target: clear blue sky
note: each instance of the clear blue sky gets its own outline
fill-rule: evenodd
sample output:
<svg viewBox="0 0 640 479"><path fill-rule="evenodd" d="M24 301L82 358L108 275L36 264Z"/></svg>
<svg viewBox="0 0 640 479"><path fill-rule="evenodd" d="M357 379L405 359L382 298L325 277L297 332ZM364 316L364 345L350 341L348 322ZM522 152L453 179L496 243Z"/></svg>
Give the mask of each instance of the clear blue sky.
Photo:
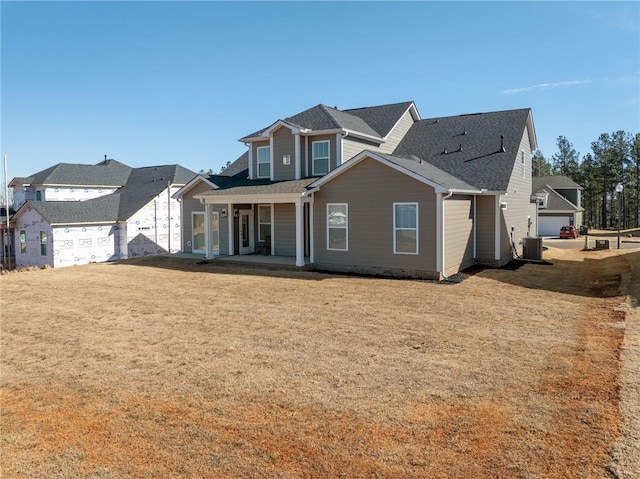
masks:
<svg viewBox="0 0 640 479"><path fill-rule="evenodd" d="M583 156L601 133L621 130L640 132L640 2L408 2L404 3L374 2L1 2L1 73L2 153L8 156L9 178L30 175L59 162L97 164L105 154L134 167L177 163L193 170L219 168L245 151L238 138L320 103L342 109L413 100L423 118L487 111L532 107L540 150L549 158L556 150L556 136L564 135Z"/></svg>

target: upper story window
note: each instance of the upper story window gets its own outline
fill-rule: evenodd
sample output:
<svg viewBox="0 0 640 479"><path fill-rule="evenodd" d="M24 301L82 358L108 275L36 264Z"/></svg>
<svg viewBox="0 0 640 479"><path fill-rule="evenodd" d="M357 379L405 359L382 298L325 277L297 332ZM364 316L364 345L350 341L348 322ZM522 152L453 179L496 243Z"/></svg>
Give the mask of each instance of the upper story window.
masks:
<svg viewBox="0 0 640 479"><path fill-rule="evenodd" d="M271 174L271 160L270 147L267 146L263 147L257 147L257 178L270 178Z"/></svg>
<svg viewBox="0 0 640 479"><path fill-rule="evenodd" d="M323 141L316 141L312 143L312 165L313 175L323 175L329 172L330 156L330 140L325 140Z"/></svg>
<svg viewBox="0 0 640 479"><path fill-rule="evenodd" d="M36 190L35 195L35 200L38 201L42 201L42 191L40 190Z"/></svg>

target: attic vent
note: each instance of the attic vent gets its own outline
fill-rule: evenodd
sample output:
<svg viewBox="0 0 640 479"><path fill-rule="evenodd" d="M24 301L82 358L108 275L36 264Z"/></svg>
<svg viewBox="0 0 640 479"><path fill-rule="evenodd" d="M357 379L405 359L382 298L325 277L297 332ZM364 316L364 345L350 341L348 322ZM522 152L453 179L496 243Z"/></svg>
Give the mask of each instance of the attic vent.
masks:
<svg viewBox="0 0 640 479"><path fill-rule="evenodd" d="M499 152L502 153L506 152L506 150L504 146L504 136L502 135L500 135L501 140L501 144Z"/></svg>

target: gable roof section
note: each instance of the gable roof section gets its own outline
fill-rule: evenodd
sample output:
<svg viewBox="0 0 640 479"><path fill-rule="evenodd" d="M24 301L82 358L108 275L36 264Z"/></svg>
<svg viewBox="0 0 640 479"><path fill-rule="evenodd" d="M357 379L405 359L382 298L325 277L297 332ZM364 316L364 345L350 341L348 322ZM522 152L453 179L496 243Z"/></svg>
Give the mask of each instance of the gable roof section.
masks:
<svg viewBox="0 0 640 479"><path fill-rule="evenodd" d="M413 106L416 120L419 120L420 118L414 103L411 101L399 103L369 107L350 109L343 111L346 113L357 116L367 123L380 137L386 137L404 114Z"/></svg>
<svg viewBox="0 0 640 479"><path fill-rule="evenodd" d="M404 158L365 150L337 168L309 185L310 189L319 187L335 178L366 159L372 159L392 168L434 188L439 193L445 193L450 191L470 193L471 194L483 192L448 173L432 165L417 158Z"/></svg>
<svg viewBox="0 0 640 479"><path fill-rule="evenodd" d="M545 186L555 189L577 189L582 190L583 188L578 184L566 176L558 175L552 175L554 176L532 177L532 189L535 191Z"/></svg>
<svg viewBox="0 0 640 479"><path fill-rule="evenodd" d="M262 129L244 137L239 141L245 141L266 136L273 129L279 126L286 126L296 128L300 130L321 131L344 130L356 135L381 141L390 132L407 110L411 107L416 108L412 101L393 104L347 110L342 110L320 104L283 120L279 120L268 127ZM419 119L416 109L415 116Z"/></svg>
<svg viewBox="0 0 640 479"><path fill-rule="evenodd" d="M111 159L99 163L95 165L74 164L66 163L59 163L53 166L28 177L16 177L11 181L10 186L29 185L54 185L77 186L108 186L119 187L126 183L131 172L132 168L115 160Z"/></svg>
<svg viewBox="0 0 640 479"><path fill-rule="evenodd" d="M544 187L534 190L535 193L543 192L548 194L546 205L546 208L538 210L542 213L545 212L566 211L568 212L583 211L583 208L579 208L552 188L546 185Z"/></svg>
<svg viewBox="0 0 640 479"><path fill-rule="evenodd" d="M17 217L23 208L33 207L51 224L106 223L120 221L125 221L170 185L184 185L197 174L179 165L164 165L166 166L148 167L132 169L126 184L121 188L111 194L83 201L27 201L16 213Z"/></svg>
<svg viewBox="0 0 640 479"><path fill-rule="evenodd" d="M531 147L535 148L535 136L530 108L486 113L472 114L422 120L414 123L392 154L396 157L416 158L432 165L476 188L492 191L506 191L520 147L520 142L527 126L529 130L529 139L534 142ZM501 134L503 138L504 153L501 150Z"/></svg>

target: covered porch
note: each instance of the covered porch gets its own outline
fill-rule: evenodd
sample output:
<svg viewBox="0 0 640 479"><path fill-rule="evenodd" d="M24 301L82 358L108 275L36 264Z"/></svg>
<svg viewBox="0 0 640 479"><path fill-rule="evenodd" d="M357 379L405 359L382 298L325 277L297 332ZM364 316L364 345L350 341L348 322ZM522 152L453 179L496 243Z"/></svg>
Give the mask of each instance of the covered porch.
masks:
<svg viewBox="0 0 640 479"><path fill-rule="evenodd" d="M306 189L309 180L289 181L257 186L247 186L207 191L193 197L205 206L204 223L204 258L211 260L241 261L245 263L289 265L291 263L296 267L303 267L313 262L312 200Z"/></svg>

